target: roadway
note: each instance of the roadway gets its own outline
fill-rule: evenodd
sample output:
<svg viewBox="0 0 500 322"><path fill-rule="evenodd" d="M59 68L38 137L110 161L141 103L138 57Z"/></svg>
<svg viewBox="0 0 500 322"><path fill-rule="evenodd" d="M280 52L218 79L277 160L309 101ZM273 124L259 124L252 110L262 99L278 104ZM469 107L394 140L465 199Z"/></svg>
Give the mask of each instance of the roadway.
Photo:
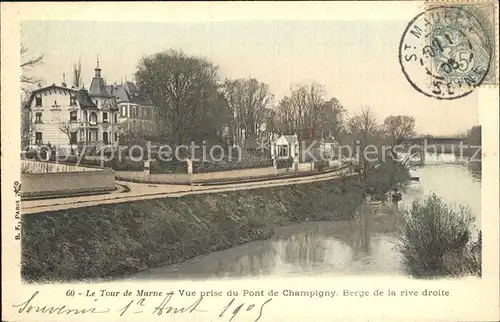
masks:
<svg viewBox="0 0 500 322"><path fill-rule="evenodd" d="M28 214L55 211L68 209L119 203L173 197L179 197L189 195L255 189L269 187L281 186L330 180L344 176L350 176L355 175L346 168L341 170L327 173L321 173L304 177L288 178L276 178L255 182L236 183L205 186L198 185L179 185L157 184L136 183L120 181L116 181L117 184L129 186L130 191L124 192L119 190L106 194L82 196L53 198L51 199L27 200L22 201L21 205L23 214Z"/></svg>

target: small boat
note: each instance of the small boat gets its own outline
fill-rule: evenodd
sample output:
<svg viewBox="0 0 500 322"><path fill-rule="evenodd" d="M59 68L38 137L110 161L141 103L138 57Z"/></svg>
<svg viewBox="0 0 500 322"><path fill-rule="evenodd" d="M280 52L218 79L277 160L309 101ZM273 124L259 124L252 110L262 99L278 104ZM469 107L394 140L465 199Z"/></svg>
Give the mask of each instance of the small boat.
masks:
<svg viewBox="0 0 500 322"><path fill-rule="evenodd" d="M410 180L413 181L419 181L419 177L410 177Z"/></svg>

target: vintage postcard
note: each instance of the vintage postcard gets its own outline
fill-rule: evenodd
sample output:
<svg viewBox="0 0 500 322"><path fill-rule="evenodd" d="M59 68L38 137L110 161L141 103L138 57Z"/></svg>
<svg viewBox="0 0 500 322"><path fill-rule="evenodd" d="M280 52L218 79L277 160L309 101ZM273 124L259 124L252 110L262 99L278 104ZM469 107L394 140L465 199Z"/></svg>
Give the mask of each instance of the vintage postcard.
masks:
<svg viewBox="0 0 500 322"><path fill-rule="evenodd" d="M2 320L7 321L322 321L499 321L499 129L498 2L484 1L257 2L197 2L1 3Z"/></svg>

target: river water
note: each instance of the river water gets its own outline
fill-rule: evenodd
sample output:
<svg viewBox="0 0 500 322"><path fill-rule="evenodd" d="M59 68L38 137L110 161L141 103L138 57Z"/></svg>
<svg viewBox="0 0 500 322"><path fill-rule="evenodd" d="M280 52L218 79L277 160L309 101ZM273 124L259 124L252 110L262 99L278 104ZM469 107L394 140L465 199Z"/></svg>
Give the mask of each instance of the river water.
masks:
<svg viewBox="0 0 500 322"><path fill-rule="evenodd" d="M366 214L361 221L312 222L277 228L277 238L272 240L256 241L228 249L199 256L179 264L149 269L133 276L132 279L187 279L277 275L281 276L328 275L387 275L393 276L406 274L401 262L401 256L394 248L393 241L396 224L390 203L376 206L362 206L360 211ZM414 182L404 189L403 199L397 207L401 210L407 209L414 200L423 200L429 193L436 193L447 203L462 204L470 208L476 219L476 227L480 228L481 182L477 171L472 171L470 166L451 163L456 161L456 156L449 154L427 154L426 159L426 166L413 170L411 175L420 178L420 182Z"/></svg>

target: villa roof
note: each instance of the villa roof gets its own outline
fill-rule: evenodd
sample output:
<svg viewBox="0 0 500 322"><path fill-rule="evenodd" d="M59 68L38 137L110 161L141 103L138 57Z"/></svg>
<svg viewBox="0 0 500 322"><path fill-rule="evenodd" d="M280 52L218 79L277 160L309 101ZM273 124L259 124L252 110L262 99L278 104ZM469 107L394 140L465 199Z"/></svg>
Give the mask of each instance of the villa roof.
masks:
<svg viewBox="0 0 500 322"><path fill-rule="evenodd" d="M276 142L278 143L284 139L286 140L289 145L293 145L297 144L298 140L296 135L282 135L282 136L278 138Z"/></svg>
<svg viewBox="0 0 500 322"><path fill-rule="evenodd" d="M81 90L75 91L76 97L81 107L90 108L97 108L97 107L90 97L88 92L84 89L79 89Z"/></svg>
<svg viewBox="0 0 500 322"><path fill-rule="evenodd" d="M148 106L153 105L152 101L149 95L144 90L138 89L136 85L131 82L127 81L123 84L106 86L109 93L116 98L119 103L126 102L130 103L134 103L140 105Z"/></svg>
<svg viewBox="0 0 500 322"><path fill-rule="evenodd" d="M87 90L81 89L69 88L52 84L52 85L34 90L27 101L25 107L29 108L32 102L36 95L46 92L53 93L51 92L58 93L56 92L63 93L74 94L76 98L79 103L80 107L85 108L98 108L92 101Z"/></svg>
<svg viewBox="0 0 500 322"><path fill-rule="evenodd" d="M284 135L284 136L290 144L294 144L297 143L297 136L295 135Z"/></svg>
<svg viewBox="0 0 500 322"><path fill-rule="evenodd" d="M97 77L97 76L92 79L92 81L89 90L89 94L92 96L105 97L109 97L110 95L107 90L104 80L102 77Z"/></svg>
<svg viewBox="0 0 500 322"><path fill-rule="evenodd" d="M90 96L99 97L104 97L109 98L110 96L107 90L105 82L101 75L101 69L99 66L99 57L97 57L97 64L95 70L94 68L95 74L90 85L89 92Z"/></svg>

